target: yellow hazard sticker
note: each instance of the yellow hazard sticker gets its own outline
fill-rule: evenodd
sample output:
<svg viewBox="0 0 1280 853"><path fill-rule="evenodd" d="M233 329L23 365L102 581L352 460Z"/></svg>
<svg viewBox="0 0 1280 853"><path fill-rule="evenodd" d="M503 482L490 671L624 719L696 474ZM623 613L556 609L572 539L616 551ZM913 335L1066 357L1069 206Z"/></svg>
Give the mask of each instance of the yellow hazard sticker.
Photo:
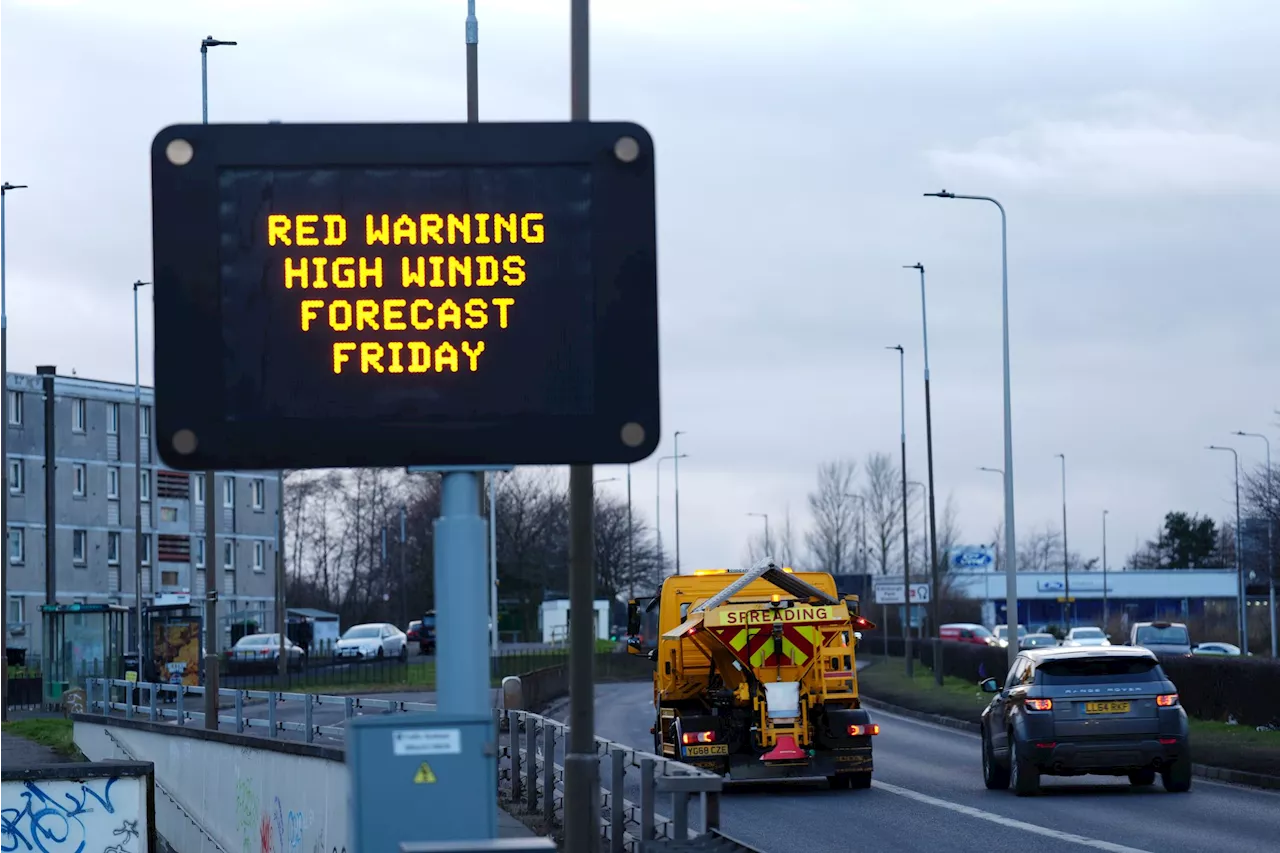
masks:
<svg viewBox="0 0 1280 853"><path fill-rule="evenodd" d="M414 784L433 784L437 782L437 778L432 769L427 762L422 762L414 776L413 780Z"/></svg>

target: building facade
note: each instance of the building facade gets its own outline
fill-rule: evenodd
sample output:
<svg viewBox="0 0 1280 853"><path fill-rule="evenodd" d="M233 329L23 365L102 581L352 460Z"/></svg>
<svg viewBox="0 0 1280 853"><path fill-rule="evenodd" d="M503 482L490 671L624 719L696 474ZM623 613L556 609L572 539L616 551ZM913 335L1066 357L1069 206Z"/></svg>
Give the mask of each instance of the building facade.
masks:
<svg viewBox="0 0 1280 853"><path fill-rule="evenodd" d="M272 620L280 484L274 472L217 473L217 554L205 554L204 475L174 471L161 464L152 435L154 391L142 388L140 418L135 417L134 386L56 375L54 385L56 602L61 603L115 603L131 607L127 649L136 647L137 564L142 563L142 602L149 605L157 594L190 593L193 598L203 597L208 583L218 584L220 620L251 618L268 631ZM7 578L6 645L39 655L42 645L40 610L46 596L45 419L43 376L10 373L6 377L8 415L4 433L5 495L8 505L5 564ZM141 494L142 538L135 538L135 498ZM141 454L141 489L134 485Z"/></svg>

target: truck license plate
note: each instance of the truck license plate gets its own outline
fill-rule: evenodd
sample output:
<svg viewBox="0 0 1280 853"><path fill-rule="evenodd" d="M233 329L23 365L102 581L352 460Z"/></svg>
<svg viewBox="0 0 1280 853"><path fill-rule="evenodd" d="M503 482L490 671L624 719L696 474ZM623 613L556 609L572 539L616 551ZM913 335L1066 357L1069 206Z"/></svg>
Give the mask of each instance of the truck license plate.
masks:
<svg viewBox="0 0 1280 853"><path fill-rule="evenodd" d="M1086 714L1111 714L1128 713L1130 710L1130 702L1126 701L1103 701L1099 702L1086 702Z"/></svg>
<svg viewBox="0 0 1280 853"><path fill-rule="evenodd" d="M684 752L685 756L697 756L728 755L728 744L716 744L714 745L697 745L685 747Z"/></svg>

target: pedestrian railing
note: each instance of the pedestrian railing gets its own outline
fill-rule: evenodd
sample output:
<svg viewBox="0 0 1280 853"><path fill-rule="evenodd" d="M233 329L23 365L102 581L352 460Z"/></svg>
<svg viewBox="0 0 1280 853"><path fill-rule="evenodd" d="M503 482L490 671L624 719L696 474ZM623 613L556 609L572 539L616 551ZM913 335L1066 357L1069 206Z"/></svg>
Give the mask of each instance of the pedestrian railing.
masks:
<svg viewBox="0 0 1280 853"><path fill-rule="evenodd" d="M435 704L364 697L224 688L219 689L218 727L227 726L228 731L256 734L252 729L264 729L267 738L279 738L284 732L298 732L307 743L315 742L317 736L344 738L346 721L364 713L415 713L435 710ZM205 687L108 679L86 679L85 705L87 713L120 714L126 719L171 720L180 726L192 723L204 724ZM342 724L320 724L314 719L316 710L326 706L342 708ZM280 713L282 706L302 709L302 720L283 719ZM258 709L265 711L265 717L253 713Z"/></svg>

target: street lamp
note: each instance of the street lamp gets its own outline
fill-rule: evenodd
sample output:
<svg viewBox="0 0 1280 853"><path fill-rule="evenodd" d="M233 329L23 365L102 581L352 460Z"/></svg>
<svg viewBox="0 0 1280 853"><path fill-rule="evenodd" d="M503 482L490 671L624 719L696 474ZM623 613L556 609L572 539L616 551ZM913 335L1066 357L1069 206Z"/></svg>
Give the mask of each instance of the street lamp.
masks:
<svg viewBox="0 0 1280 853"><path fill-rule="evenodd" d="M1017 588L1016 569L1016 547L1014 505L1012 433L1009 334L1007 238L1007 220L1004 208L996 199L986 196L960 195L943 190L937 193L925 193L927 197L986 201L995 205L1000 213L1001 223L1003 350L1004 456L1005 526L1006 553L1009 557L1006 573L1008 629L1010 637L1016 637ZM1017 656L1016 644L1010 643L1008 650L1008 659L1011 669Z"/></svg>
<svg viewBox="0 0 1280 853"><path fill-rule="evenodd" d="M1103 625L1104 633L1108 630L1109 622L1108 595L1107 574L1108 570L1107 557L1107 517L1110 510L1104 509L1102 513L1102 555L1103 577Z"/></svg>
<svg viewBox="0 0 1280 853"><path fill-rule="evenodd" d="M679 438L685 431L675 431L674 436L674 488L675 510L675 552L676 572L679 576L681 569L680 536L679 476L679 467L678 462L681 457L679 453Z"/></svg>
<svg viewBox="0 0 1280 853"><path fill-rule="evenodd" d="M907 676L911 677L913 673L913 661L911 651L910 618L910 589L908 512L905 421L905 351L901 345L887 346L886 349L898 351L900 362L900 427L902 494L904 558L904 612L903 624L904 644L904 656Z"/></svg>
<svg viewBox="0 0 1280 853"><path fill-rule="evenodd" d="M1214 445L1210 445L1205 449L1232 453L1234 461L1235 479L1236 526L1235 533L1236 545L1235 550L1236 570L1239 589L1239 601L1238 599L1240 646L1243 655L1248 655L1247 616L1246 612L1247 596L1242 557L1242 543L1240 525L1239 476L1239 466L1238 453L1234 448Z"/></svg>
<svg viewBox="0 0 1280 853"><path fill-rule="evenodd" d="M1277 647L1277 611L1274 554L1272 534L1273 523L1272 517L1276 510L1273 474L1269 439L1263 434L1237 431L1233 434L1240 436L1260 438L1266 443L1266 459L1267 477L1265 518L1267 525L1267 538L1269 590L1271 654L1273 659L1279 657Z"/></svg>
<svg viewBox="0 0 1280 853"><path fill-rule="evenodd" d="M765 547L766 557L772 558L769 522L769 517L767 513L749 512L748 516L764 518L765 536Z"/></svg>
<svg viewBox="0 0 1280 853"><path fill-rule="evenodd" d="M1069 554L1067 542L1067 511L1065 454L1060 453L1055 456L1061 460L1062 484L1063 545L1064 561L1064 615L1065 627L1069 631L1071 627L1072 613L1070 591L1069 566Z"/></svg>
<svg viewBox="0 0 1280 853"><path fill-rule="evenodd" d="M135 448L135 584L139 665L140 675L144 664L143 591L143 561L142 490L143 444L140 374L140 342L138 304L139 289L152 283L138 280L132 284L133 296L135 367L134 407L136 440ZM210 565L211 555L206 553L206 566ZM210 574L206 567L206 580Z"/></svg>
<svg viewBox="0 0 1280 853"><path fill-rule="evenodd" d="M928 498L930 570L929 575L931 586L931 613L935 634L938 630L939 620L939 603L938 596L939 574L936 529L936 506L934 482L931 415L930 376L928 349L925 271L924 265L918 262L913 265L905 265L904 269L918 269L920 276L924 365ZM935 642L935 654L939 648L939 644Z"/></svg>
<svg viewBox="0 0 1280 853"><path fill-rule="evenodd" d="M660 518L660 502L661 490L660 486L662 461L674 460L678 457L674 454L658 458L656 466L655 511L655 526L658 552L659 586L661 582L661 576L664 572L665 556L662 547L662 542Z"/></svg>
<svg viewBox="0 0 1280 853"><path fill-rule="evenodd" d="M201 42L200 50L202 67L201 71L202 87L202 123L208 124L208 118L207 55L208 48L219 46L235 46L238 42L219 40L210 36L206 36Z"/></svg>
<svg viewBox="0 0 1280 853"><path fill-rule="evenodd" d="M0 430L7 432L9 421L7 377L7 308L5 276L5 198L10 191L24 188L28 185L16 185L5 181L0 187L0 377L4 377L2 383L4 387L0 396ZM0 644L5 650L7 661L8 570L9 550L8 506L9 482L7 460L3 472L3 491L0 495L0 528L3 532L5 542L4 571L0 573L0 616ZM0 699L0 715L7 722L8 671L6 667L3 683L3 695Z"/></svg>

